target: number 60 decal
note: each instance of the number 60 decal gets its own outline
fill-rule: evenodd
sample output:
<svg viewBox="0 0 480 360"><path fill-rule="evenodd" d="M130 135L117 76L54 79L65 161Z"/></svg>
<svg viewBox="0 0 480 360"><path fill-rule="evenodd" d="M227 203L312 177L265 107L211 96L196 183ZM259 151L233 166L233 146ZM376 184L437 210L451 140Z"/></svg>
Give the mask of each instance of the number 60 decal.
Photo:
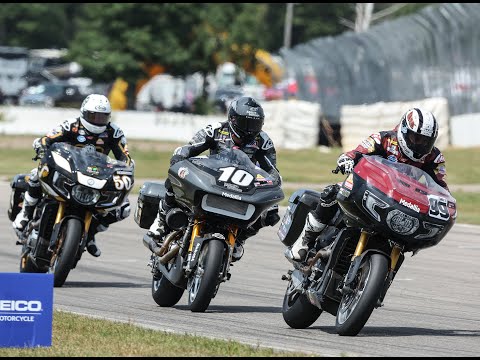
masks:
<svg viewBox="0 0 480 360"><path fill-rule="evenodd" d="M443 220L448 220L450 216L449 213L446 199L434 195L430 195L428 196L430 205L429 210L429 215L432 217L437 218Z"/></svg>
<svg viewBox="0 0 480 360"><path fill-rule="evenodd" d="M125 188L127 191L130 190L133 184L131 178L128 176L126 176L114 175L113 178L115 185L116 189L118 190L122 190Z"/></svg>

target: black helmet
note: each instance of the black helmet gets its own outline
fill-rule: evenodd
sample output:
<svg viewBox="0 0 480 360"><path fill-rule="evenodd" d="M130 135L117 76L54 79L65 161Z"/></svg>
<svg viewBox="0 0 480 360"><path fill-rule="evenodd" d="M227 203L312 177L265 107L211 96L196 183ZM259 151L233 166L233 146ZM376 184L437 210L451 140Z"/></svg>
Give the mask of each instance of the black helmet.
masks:
<svg viewBox="0 0 480 360"><path fill-rule="evenodd" d="M264 117L265 117L263 109L259 103L254 98L246 96L242 96L232 101L228 110L228 120L230 128L236 137L244 141L251 141L261 132L264 122Z"/></svg>

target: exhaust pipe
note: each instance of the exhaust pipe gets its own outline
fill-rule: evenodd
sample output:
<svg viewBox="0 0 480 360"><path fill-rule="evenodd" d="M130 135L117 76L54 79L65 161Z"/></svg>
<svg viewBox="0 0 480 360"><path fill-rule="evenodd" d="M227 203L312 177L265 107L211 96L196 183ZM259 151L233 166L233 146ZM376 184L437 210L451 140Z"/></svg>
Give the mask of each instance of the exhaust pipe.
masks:
<svg viewBox="0 0 480 360"><path fill-rule="evenodd" d="M173 246L172 249L165 254L171 243L179 232L180 231L174 231L167 235L163 244L160 246L154 241L152 237L145 234L143 238L143 244L152 252L156 255L160 257L160 262L164 263L163 261L167 262L177 254L180 248L178 245Z"/></svg>
<svg viewBox="0 0 480 360"><path fill-rule="evenodd" d="M143 238L143 243L145 247L146 247L152 252L158 255L158 252L159 254L161 248L158 245L153 239L153 238L145 234Z"/></svg>

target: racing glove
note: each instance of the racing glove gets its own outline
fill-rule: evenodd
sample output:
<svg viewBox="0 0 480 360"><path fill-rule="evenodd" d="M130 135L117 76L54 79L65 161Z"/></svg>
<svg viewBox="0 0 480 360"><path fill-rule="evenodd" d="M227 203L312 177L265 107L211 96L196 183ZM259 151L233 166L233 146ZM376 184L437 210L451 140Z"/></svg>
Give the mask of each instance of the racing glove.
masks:
<svg viewBox="0 0 480 360"><path fill-rule="evenodd" d="M264 214L262 214L261 220L262 226L273 226L277 224L280 219L280 217L278 214L278 205L274 205L268 209Z"/></svg>
<svg viewBox="0 0 480 360"><path fill-rule="evenodd" d="M37 155L37 158L43 158L45 154L46 148L41 142L41 138L36 138L33 142L32 146Z"/></svg>
<svg viewBox="0 0 480 360"><path fill-rule="evenodd" d="M176 154L172 156L170 160L170 166L172 166L180 161L184 160L186 158L180 155Z"/></svg>
<svg viewBox="0 0 480 360"><path fill-rule="evenodd" d="M354 164L354 160L344 154L341 154L337 160L337 166L339 167L342 174L350 174L353 170Z"/></svg>

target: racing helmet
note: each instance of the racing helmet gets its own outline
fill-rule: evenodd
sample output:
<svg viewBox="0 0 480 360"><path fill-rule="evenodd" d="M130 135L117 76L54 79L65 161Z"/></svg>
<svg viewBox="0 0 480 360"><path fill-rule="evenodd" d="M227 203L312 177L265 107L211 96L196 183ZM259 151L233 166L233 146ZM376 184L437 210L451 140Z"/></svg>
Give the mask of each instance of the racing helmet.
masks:
<svg viewBox="0 0 480 360"><path fill-rule="evenodd" d="M438 135L438 122L432 113L418 108L410 108L402 117L397 132L397 136L400 150L403 155L416 162L422 162L428 154L430 154L433 148Z"/></svg>
<svg viewBox="0 0 480 360"><path fill-rule="evenodd" d="M264 122L264 111L262 107L254 98L246 96L241 96L231 102L228 111L228 122L231 130L237 138L241 139L244 143L252 141L262 130Z"/></svg>
<svg viewBox="0 0 480 360"><path fill-rule="evenodd" d="M95 134L99 134L105 131L107 125L110 121L111 115L111 106L109 101L107 97L103 95L99 94L89 94L84 100L82 104L80 109L81 115L80 120L83 126L90 132Z"/></svg>

